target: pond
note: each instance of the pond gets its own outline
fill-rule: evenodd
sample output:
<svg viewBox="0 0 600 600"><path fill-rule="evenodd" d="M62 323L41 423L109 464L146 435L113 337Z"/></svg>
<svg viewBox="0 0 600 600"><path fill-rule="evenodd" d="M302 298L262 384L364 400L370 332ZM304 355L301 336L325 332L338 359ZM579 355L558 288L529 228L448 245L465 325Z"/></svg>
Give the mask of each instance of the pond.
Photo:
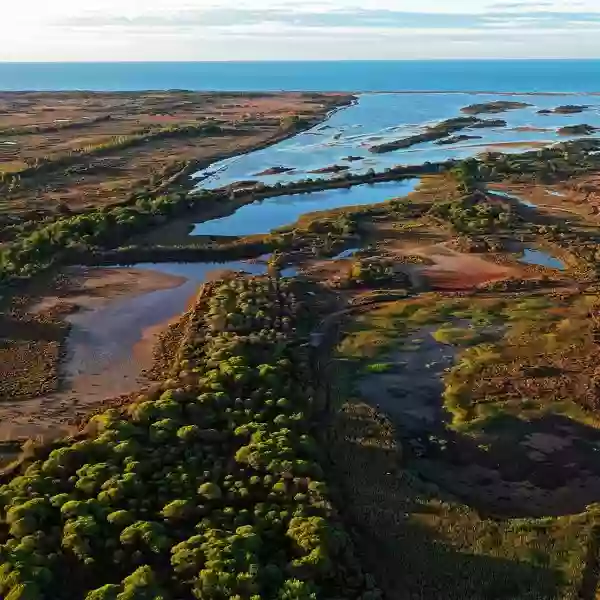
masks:
<svg viewBox="0 0 600 600"><path fill-rule="evenodd" d="M489 192L495 195L503 197L517 202L520 204L529 208L537 208L537 204L530 201L524 199L519 196L512 194L499 190L494 189L490 189Z"/></svg>
<svg viewBox="0 0 600 600"><path fill-rule="evenodd" d="M531 249L525 249L523 256L518 260L522 263L541 266L553 269L562 270L560 271L566 270L566 266L563 262L547 253L542 251Z"/></svg>
<svg viewBox="0 0 600 600"><path fill-rule="evenodd" d="M84 395L86 402L132 392L139 388L144 370L151 368L153 361L153 347L159 333L165 330L169 322L178 317L186 310L201 284L208 280L218 278L224 271L241 271L254 275L266 274L268 268L267 260L254 262L242 261L199 263L141 263L132 265L88 269L89 276L100 278L116 273L128 274L132 281L151 281L150 285L142 286L128 285L126 292L107 297L101 302L77 311L67 317L71 327L66 343L65 359L62 366L62 374L69 383L68 395ZM281 270L282 277L296 276L295 267Z"/></svg>
<svg viewBox="0 0 600 600"><path fill-rule="evenodd" d="M404 181L355 186L350 188L340 188L304 194L287 195L270 198L243 206L227 217L209 220L195 225L191 235L196 236L244 236L268 233L275 229L294 224L299 218L308 213L331 210L337 208L375 204L397 197L404 196L416 189L420 179L409 179Z"/></svg>
<svg viewBox="0 0 600 600"><path fill-rule="evenodd" d="M208 279L216 278L224 271L242 271L258 275L267 272L268 254L255 262L235 261L220 263L145 263L128 266L98 267L74 267L70 268L73 287L66 300L78 309L67 316L71 326L65 345L65 355L60 367L62 383L60 392L26 400L7 401L3 407L11 417L0 424L0 439L7 435L25 437L67 435L70 431L66 414L72 415L78 410L83 415L102 406L105 400L138 391L150 383L145 371L152 368L154 361L154 348L160 334L188 308L200 285ZM65 300L51 295L40 300L40 307L53 306ZM297 274L295 267L282 270L283 277Z"/></svg>
<svg viewBox="0 0 600 600"><path fill-rule="evenodd" d="M147 329L168 321L184 312L188 303L200 285L226 271L241 271L254 275L266 274L268 268L267 260L254 262L242 261L195 263L140 263L124 267L107 267L112 268L152 272L172 277L175 285L141 294L118 297L105 305L95 309L75 313L68 318L74 326L67 343L68 348L72 347L74 351L70 363L76 371L86 370L85 364L90 356L90 350L93 354L93 363L87 365L95 369L102 366L103 357L112 360L115 355L127 356L134 344L143 338L143 332ZM294 267L281 270L282 277L294 276L297 272ZM78 349L84 351L81 355Z"/></svg>
<svg viewBox="0 0 600 600"><path fill-rule="evenodd" d="M351 248L341 252L335 256L327 260L332 260L332 261L350 258L354 256L355 254L361 250L361 248Z"/></svg>

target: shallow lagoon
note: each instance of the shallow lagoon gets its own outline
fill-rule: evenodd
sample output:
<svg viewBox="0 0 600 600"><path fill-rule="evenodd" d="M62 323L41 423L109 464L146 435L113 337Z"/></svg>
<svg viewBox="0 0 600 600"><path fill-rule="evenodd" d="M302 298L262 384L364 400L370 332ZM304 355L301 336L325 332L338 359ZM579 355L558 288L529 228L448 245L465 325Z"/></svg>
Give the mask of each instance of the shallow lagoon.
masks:
<svg viewBox="0 0 600 600"><path fill-rule="evenodd" d="M386 94L362 94L355 105L335 112L328 121L268 148L216 163L195 175L201 187L213 188L227 185L240 180L256 180L269 184L294 181L308 177L324 177L309 172L336 164L349 166L352 173L366 173L371 167L377 171L400 164L411 165L471 157L489 149L510 153L534 147L539 142L551 144L581 136L561 136L556 131L559 127L584 123L600 127L600 111L595 97L550 95L503 96L494 94L450 93L426 94L422 93ZM369 146L406 137L423 131L425 127L446 119L463 115L461 108L474 104L507 99L531 104L533 106L492 115L480 115L481 118L500 118L507 121L507 127L461 131L483 137L443 146L430 142L386 154L375 155L369 151ZM567 115L556 114L540 115L538 110L555 108L562 104L575 104L588 105L589 109L579 114ZM294 168L294 172L274 175L256 176L261 172L275 166ZM355 161L344 160L350 156L362 159ZM208 172L215 174L203 179ZM502 144L519 144L519 146L507 146Z"/></svg>
<svg viewBox="0 0 600 600"><path fill-rule="evenodd" d="M287 195L270 198L243 206L229 216L211 220L195 225L191 235L198 236L243 236L269 233L272 230L292 224L307 213L331 210L336 208L365 205L379 203L389 199L406 195L414 190L420 179L408 179L402 181L360 185L349 188L339 188L304 194Z"/></svg>

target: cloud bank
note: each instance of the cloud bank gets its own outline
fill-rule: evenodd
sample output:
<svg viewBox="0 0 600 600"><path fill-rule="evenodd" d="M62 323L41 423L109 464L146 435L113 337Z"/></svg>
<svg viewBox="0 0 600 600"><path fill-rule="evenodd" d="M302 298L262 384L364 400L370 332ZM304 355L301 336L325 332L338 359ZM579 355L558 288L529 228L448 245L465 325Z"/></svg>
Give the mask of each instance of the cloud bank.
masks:
<svg viewBox="0 0 600 600"><path fill-rule="evenodd" d="M51 10L42 0L33 0L40 3L38 12L19 6L9 9L6 43L0 46L0 60L183 60L397 58L459 58L600 57L600 4L595 0L495 2L483 0L421 0L416 11L414 2L406 0L370 0L368 4L357 0L332 0L320 2L292 2L288 0L222 0L218 3L205 0L202 5L176 0L147 0L143 3L132 0L96 0L92 6L72 0L55 0ZM29 35L25 36L19 26L27 28Z"/></svg>

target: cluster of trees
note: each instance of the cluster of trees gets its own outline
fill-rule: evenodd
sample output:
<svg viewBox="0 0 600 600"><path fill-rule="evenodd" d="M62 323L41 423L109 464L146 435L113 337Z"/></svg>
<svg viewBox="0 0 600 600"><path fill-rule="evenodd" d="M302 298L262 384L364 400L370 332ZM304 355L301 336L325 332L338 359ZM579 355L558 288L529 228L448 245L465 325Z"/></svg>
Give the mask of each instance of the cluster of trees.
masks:
<svg viewBox="0 0 600 600"><path fill-rule="evenodd" d="M379 258L368 258L354 261L351 265L349 269L346 277L338 281L338 286L346 288L354 288L380 286L399 286L410 287L410 281L407 275L403 272L396 269L394 262Z"/></svg>
<svg viewBox="0 0 600 600"><path fill-rule="evenodd" d="M551 147L530 151L520 154L507 155L499 153L486 153L478 163L478 178L482 180L498 180L511 179L515 181L538 181L542 183L550 183L600 168L600 141L593 139L581 139L555 145Z"/></svg>
<svg viewBox="0 0 600 600"><path fill-rule="evenodd" d="M307 600L343 598L378 599L381 594L356 563L351 542L332 507L311 428L323 408L313 382L308 351L297 328L305 327L313 310L294 283L272 278L235 279L215 285L208 299L203 297L189 318L187 335L177 360L178 374L122 411L112 409L90 420L87 438L35 455L18 476L0 488L0 597L12 600L171 600L189 598L204 600Z"/></svg>
<svg viewBox="0 0 600 600"><path fill-rule="evenodd" d="M149 226L163 223L168 217L189 209L197 201L205 197L212 197L216 194L207 191L200 196L191 196L186 194L164 195L153 198L149 197L139 198L134 205L117 207L110 209L102 208L83 214L60 218L42 226L20 237L0 250L0 283L6 284L24 278L28 278L46 269L52 265L64 262L99 247L108 247L119 244L129 236L144 229Z"/></svg>
<svg viewBox="0 0 600 600"><path fill-rule="evenodd" d="M449 223L457 234L480 234L492 232L510 226L518 218L510 210L505 208L499 203L493 204L485 200L485 196L478 194L472 194L453 200L435 202L430 211L432 215Z"/></svg>

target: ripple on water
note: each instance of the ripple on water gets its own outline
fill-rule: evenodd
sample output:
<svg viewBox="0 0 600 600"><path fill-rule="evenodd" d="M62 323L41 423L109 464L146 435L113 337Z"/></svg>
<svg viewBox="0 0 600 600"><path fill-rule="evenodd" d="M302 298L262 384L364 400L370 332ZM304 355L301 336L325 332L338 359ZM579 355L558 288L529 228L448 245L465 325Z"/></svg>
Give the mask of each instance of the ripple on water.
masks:
<svg viewBox="0 0 600 600"><path fill-rule="evenodd" d="M537 110L556 108L557 98L552 96L515 96L514 100L536 104L527 108L506 112L498 115L508 123L506 127L477 130L482 139L476 144L461 142L440 146L432 142L419 144L412 148L375 156L368 150L372 144L388 142L422 132L428 127L443 120L460 116L462 108L471 104L502 100L502 96L495 94L418 94L362 94L356 104L334 113L327 122L274 145L245 155L219 162L195 174L195 178L202 178L201 187L216 188L250 178L254 174L282 164L295 169L295 173L268 175L260 178L265 184L287 183L305 178L308 172L337 164L343 164L344 158L350 155L362 158L374 158L376 171L399 165L420 165L427 161L435 162L475 156L488 146L499 145L504 153L521 152L525 149L576 138L578 136L559 136L555 129L573 123L573 115L540 115ZM590 111L586 116L586 122L600 128L600 111ZM352 165L352 173L364 173L370 168L358 161ZM204 178L211 171L216 173ZM473 133L467 129L461 133Z"/></svg>

